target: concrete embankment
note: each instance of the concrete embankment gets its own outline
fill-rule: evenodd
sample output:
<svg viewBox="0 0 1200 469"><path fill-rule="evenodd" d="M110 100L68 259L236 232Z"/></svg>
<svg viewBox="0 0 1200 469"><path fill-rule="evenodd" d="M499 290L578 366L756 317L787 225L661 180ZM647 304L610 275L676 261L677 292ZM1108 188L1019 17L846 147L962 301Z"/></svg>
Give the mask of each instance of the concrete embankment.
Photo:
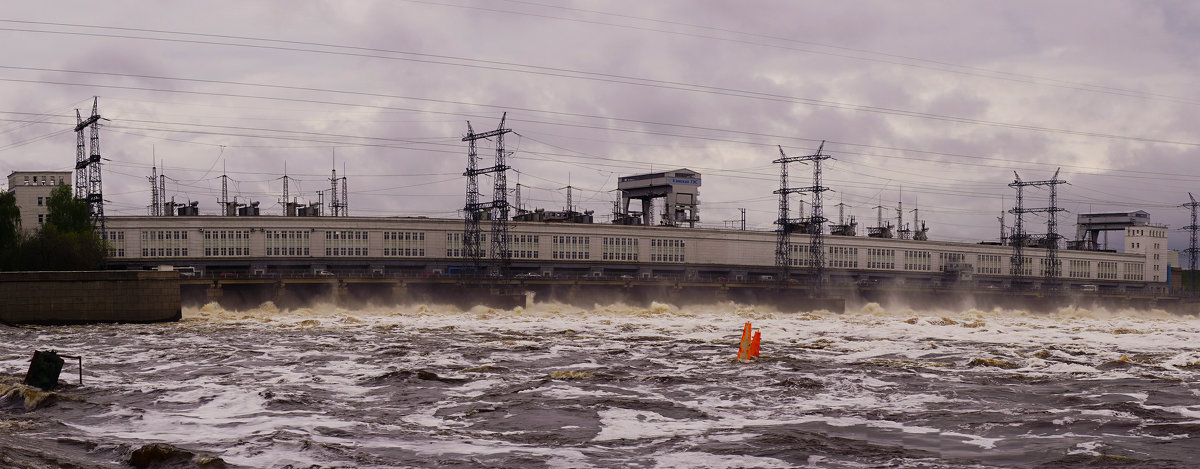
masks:
<svg viewBox="0 0 1200 469"><path fill-rule="evenodd" d="M181 315L180 281L178 272L136 271L73 271L69 272L0 272L0 321L12 324L73 324L107 322L130 322L137 323L171 321L178 320Z"/></svg>

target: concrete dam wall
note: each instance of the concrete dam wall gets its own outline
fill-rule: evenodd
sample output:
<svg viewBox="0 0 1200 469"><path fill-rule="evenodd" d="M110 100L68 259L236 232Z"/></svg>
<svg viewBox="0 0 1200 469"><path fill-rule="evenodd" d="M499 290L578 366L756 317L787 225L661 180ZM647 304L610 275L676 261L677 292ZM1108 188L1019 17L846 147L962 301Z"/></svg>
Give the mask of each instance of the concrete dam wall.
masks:
<svg viewBox="0 0 1200 469"><path fill-rule="evenodd" d="M11 324L74 324L104 322L125 322L140 323L178 320L182 316L179 272L137 271L70 271L66 272L0 272L0 321Z"/></svg>

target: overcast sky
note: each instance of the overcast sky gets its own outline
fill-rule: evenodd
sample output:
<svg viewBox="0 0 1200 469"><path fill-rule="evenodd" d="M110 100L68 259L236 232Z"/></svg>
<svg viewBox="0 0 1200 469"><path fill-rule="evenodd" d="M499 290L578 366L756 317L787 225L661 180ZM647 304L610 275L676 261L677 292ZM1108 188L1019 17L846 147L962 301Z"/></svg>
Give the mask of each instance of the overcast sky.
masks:
<svg viewBox="0 0 1200 469"><path fill-rule="evenodd" d="M283 171L298 179L290 194L314 202L334 167L348 180L351 215L459 217L465 190L467 120L477 132L494 129L506 111L511 186L520 180L525 208L563 209L568 184L579 188L574 201L607 222L618 176L683 167L702 173L700 218L703 226L724 227L745 207L750 227L768 230L777 216L778 151L804 156L825 140L825 214L836 221L839 202L865 226L876 224L876 204L894 221L897 202L903 201L906 224L916 207L934 239L975 242L999 237L999 214L1012 206L1014 170L1025 180L1049 180L1058 167L1069 185L1059 186L1060 230L1072 238L1076 213L1145 210L1172 228L1170 248L1185 249L1188 191L1200 194L1200 86L1200 1L552 1L398 1L6 2L0 21L0 170L71 170L75 157L75 108L89 115L93 96L99 96L107 215L146 214L152 160L168 176L168 198L199 201L202 213L216 213L221 173L229 175L231 198L260 201L265 214L278 214ZM809 167L792 166L793 186L812 185ZM1046 206L1046 190L1026 189L1026 207ZM1028 231L1044 231L1045 217L1027 215ZM494 153L485 142L482 165L489 165ZM490 178L479 184L490 199Z"/></svg>

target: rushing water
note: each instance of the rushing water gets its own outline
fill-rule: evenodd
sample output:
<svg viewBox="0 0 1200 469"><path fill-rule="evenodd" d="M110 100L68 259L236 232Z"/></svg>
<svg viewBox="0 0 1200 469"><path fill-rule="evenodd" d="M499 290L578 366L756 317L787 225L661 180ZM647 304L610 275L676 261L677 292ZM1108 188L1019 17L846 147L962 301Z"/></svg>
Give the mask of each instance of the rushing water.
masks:
<svg viewBox="0 0 1200 469"><path fill-rule="evenodd" d="M785 314L726 304L682 311L669 306L579 308L553 304L506 312L481 308L465 312L432 305L347 311L330 306L279 312L271 304L237 313L211 303L173 324L3 328L0 390L13 388L36 348L84 356L84 385L68 362L56 397L27 407L12 392L0 405L0 465L123 467L131 451L156 441L246 467L908 467L1079 466L1138 464L1142 467L1194 467L1200 457L1200 320L1158 312L1065 310L1048 316L1009 311L926 312L884 311L872 303L855 312ZM762 331L762 357L748 362L733 359L746 320Z"/></svg>

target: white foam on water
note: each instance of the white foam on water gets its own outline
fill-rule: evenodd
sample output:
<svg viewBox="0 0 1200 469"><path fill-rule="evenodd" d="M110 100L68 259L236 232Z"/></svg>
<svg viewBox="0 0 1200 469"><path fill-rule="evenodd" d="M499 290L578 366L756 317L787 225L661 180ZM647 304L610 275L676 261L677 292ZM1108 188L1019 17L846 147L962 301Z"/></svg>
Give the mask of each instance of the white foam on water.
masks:
<svg viewBox="0 0 1200 469"><path fill-rule="evenodd" d="M594 437L593 441L632 440L701 434L714 426L718 422L675 419L666 417L652 411L612 408L599 411L601 431Z"/></svg>
<svg viewBox="0 0 1200 469"><path fill-rule="evenodd" d="M1100 450L1105 444L1101 441L1087 441L1076 444L1074 448L1068 450L1067 454L1071 455L1080 454L1094 456L1100 456L1101 454Z"/></svg>
<svg viewBox="0 0 1200 469"><path fill-rule="evenodd" d="M691 451L687 451L653 456L654 463L652 467L659 468L772 468L787 467L791 465L785 461L773 458L737 455L723 455Z"/></svg>
<svg viewBox="0 0 1200 469"><path fill-rule="evenodd" d="M539 388L539 395L543 395L547 397L566 400L581 398L610 396L615 397L625 396L625 394L595 389L583 389L575 386L565 385L552 385Z"/></svg>
<svg viewBox="0 0 1200 469"><path fill-rule="evenodd" d="M86 384L119 392L164 391L154 404L177 410L113 409L111 416L121 424L75 426L88 435L230 448L224 458L234 464L257 466L284 461L297 465L335 465L278 447L246 449L235 442L292 429L326 427L351 429L362 422L340 421L317 410L271 411L257 392L270 386L312 385L317 378L330 403L368 401L383 406L388 396L371 394L386 385L359 384L384 372L351 344L320 338L323 331L369 334L377 341L417 335L446 337L446 345L435 350L417 350L396 361L404 370L431 369L444 377L466 377L472 380L439 389L446 399L400 418L395 435L415 429L433 435L442 430L453 436L408 442L379 439L379 448L400 446L425 454L533 454L556 458L556 465L580 467L594 459L585 453L607 442L641 442L684 435L705 438L748 438L746 427L816 423L837 427L859 426L920 435L939 435L965 445L991 450L1002 440L921 425L857 417L852 414L882 410L892 413L925 412L963 401L937 393L900 393L888 373L855 372L848 367L828 377L781 366L783 360L851 364L904 360L914 361L906 376L935 381L959 381L965 373L1084 379L1124 379L1138 376L1125 367L1101 370L1099 365L1131 357L1130 367L1149 368L1156 375L1193 382L1200 363L1200 319L1154 311L1117 311L1070 308L1044 315L1015 311L917 311L868 305L855 312L786 314L728 303L682 309L660 302L647 307L613 305L582 308L545 303L508 311L477 307L466 311L443 305L385 306L348 310L326 304L287 310L268 303L245 311L227 311L216 303L184 310L184 321L174 325L48 329L39 338L49 342L77 336L87 362L147 364L138 368L86 375ZM579 358L621 351L632 362L651 364L632 373L650 375L705 376L718 383L735 383L740 379L810 378L821 385L783 395L773 402L705 384L673 385L669 396L658 383L627 379L615 385L634 398L664 401L702 413L703 419L679 419L648 411L617 408L599 409L600 431L589 448L546 448L517 445L488 437L488 431L455 433L471 424L434 415L439 411L478 397L500 384L547 376L539 361L571 359L550 371L604 371L605 361ZM716 455L682 449L653 456L662 468L694 465L781 466L783 461ZM525 393L566 400L616 394L583 378L554 381ZM764 359L742 364L732 360L745 321L762 331ZM1200 406L1147 406L1148 392L1125 393L1145 407L1200 421ZM470 344L492 348L484 362L462 354L452 344L472 340L471 335L512 337ZM1080 416L1138 421L1136 415L1094 408L1058 418L1055 425L1071 424ZM97 336L92 329L114 334L149 333L113 347L86 343ZM167 362L174 348L203 350L216 358L193 361ZM227 331L248 331L262 338L258 343L227 344L220 339ZM305 351L274 340L282 332L316 338ZM460 371L487 363L504 365L503 378ZM1013 369L966 365L972 358L998 358L1019 366ZM289 364L255 368L246 353L264 355ZM6 357L0 363L11 369L28 367L27 357ZM310 439L349 445L364 444L320 435ZM672 344L667 355L652 355L664 341ZM247 368L220 375L220 366L238 367L248 362ZM1098 446L1080 443L1072 451L1094 451ZM153 376L184 376L188 379L154 381ZM942 363L944 369L916 362ZM374 432L387 430L372 422Z"/></svg>
<svg viewBox="0 0 1200 469"><path fill-rule="evenodd" d="M985 449L994 449L997 443L1004 440L1003 438L988 438L976 435L954 432L941 432L940 435L945 436L954 437L963 439L963 443L976 446Z"/></svg>
<svg viewBox="0 0 1200 469"><path fill-rule="evenodd" d="M375 449L388 450L397 448L433 458L443 459L453 455L482 456L509 455L518 456L524 455L547 457L549 467L572 467L585 468L594 466L588 463L589 459L585 452L575 448L561 447L546 448L512 443L507 441L492 439L479 435L464 438L456 437L441 439L425 439L405 438L401 439L385 438L370 438L359 441L359 447L366 449Z"/></svg>
<svg viewBox="0 0 1200 469"><path fill-rule="evenodd" d="M1200 418L1200 405L1192 406L1166 406L1144 405L1141 407L1154 410L1161 410L1177 414L1183 417L1196 419Z"/></svg>

